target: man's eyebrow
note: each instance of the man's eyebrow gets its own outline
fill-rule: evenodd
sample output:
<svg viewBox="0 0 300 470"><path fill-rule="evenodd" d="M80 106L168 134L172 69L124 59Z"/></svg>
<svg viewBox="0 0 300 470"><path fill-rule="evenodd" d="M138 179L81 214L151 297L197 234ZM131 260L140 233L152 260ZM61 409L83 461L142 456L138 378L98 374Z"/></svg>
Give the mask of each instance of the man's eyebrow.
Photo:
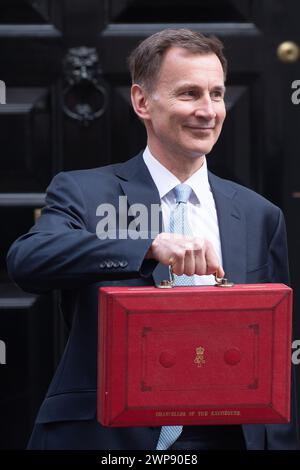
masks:
<svg viewBox="0 0 300 470"><path fill-rule="evenodd" d="M220 91L224 93L226 92L226 87L223 85L216 85L218 86L214 86L213 89L215 91Z"/></svg>
<svg viewBox="0 0 300 470"><path fill-rule="evenodd" d="M198 88L200 87L196 84L192 82L184 82L180 84L177 87L178 91L179 90L187 88Z"/></svg>
<svg viewBox="0 0 300 470"><path fill-rule="evenodd" d="M178 85L177 90L179 90L179 91L183 89L190 88L194 89L198 88L202 89L202 87L198 87L200 86L195 83L191 82L185 82L183 83ZM223 85L217 85L212 88L215 91L221 91L225 93L226 89L227 88Z"/></svg>

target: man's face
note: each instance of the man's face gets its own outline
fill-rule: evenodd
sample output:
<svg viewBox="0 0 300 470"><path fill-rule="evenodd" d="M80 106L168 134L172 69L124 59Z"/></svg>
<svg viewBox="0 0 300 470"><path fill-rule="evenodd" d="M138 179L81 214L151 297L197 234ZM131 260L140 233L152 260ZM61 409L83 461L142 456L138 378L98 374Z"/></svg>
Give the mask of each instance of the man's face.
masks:
<svg viewBox="0 0 300 470"><path fill-rule="evenodd" d="M224 102L224 75L221 63L215 54L203 55L191 53L184 49L176 47L168 50L163 60L160 72L153 91L146 100L148 113L144 120L148 134L148 143L154 155L162 155L166 157L195 158L208 154L212 149L219 137L226 114Z"/></svg>

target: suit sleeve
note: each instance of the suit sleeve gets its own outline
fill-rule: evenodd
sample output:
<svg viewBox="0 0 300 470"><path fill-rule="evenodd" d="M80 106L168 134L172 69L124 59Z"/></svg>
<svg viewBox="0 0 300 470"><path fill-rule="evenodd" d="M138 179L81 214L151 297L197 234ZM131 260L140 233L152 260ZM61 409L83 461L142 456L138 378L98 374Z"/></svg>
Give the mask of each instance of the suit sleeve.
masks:
<svg viewBox="0 0 300 470"><path fill-rule="evenodd" d="M46 204L39 219L29 232L16 240L11 246L7 256L7 266L9 274L14 281L24 290L35 293L41 293L55 288L64 289L80 287L84 284L102 281L100 280L135 278L141 277L141 273L151 274L152 269L146 269L144 258L152 242L150 235L145 239L140 238L135 240L128 236L124 239L110 239L100 240L95 233L88 230L87 211L86 203L79 185L73 176L69 173L60 173L52 181L47 191Z"/></svg>
<svg viewBox="0 0 300 470"><path fill-rule="evenodd" d="M269 271L269 276L270 282L275 283L283 283L289 286L290 282L288 259L287 240L286 228L284 218L282 211L278 208L278 218L277 222L269 247L268 261Z"/></svg>

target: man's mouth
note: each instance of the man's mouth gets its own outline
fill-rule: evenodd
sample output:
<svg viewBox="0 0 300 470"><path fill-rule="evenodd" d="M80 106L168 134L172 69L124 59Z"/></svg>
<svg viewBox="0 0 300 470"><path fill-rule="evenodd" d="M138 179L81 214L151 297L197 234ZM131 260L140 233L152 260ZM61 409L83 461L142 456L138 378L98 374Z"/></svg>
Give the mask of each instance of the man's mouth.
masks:
<svg viewBox="0 0 300 470"><path fill-rule="evenodd" d="M214 128L215 127L199 126L186 126L189 128L195 130L199 130L203 131L208 130L213 130Z"/></svg>

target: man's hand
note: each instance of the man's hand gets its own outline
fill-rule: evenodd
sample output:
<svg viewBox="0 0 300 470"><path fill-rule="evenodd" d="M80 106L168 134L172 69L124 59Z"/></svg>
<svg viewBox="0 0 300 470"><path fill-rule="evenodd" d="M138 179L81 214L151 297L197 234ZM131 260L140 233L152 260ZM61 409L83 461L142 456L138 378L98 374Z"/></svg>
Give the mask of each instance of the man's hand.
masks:
<svg viewBox="0 0 300 470"><path fill-rule="evenodd" d="M145 258L152 258L165 265L171 265L174 274L179 275L208 275L216 273L218 277L224 277L225 274L218 258L212 245L208 240L198 237L189 237L174 233L160 233L154 240Z"/></svg>

